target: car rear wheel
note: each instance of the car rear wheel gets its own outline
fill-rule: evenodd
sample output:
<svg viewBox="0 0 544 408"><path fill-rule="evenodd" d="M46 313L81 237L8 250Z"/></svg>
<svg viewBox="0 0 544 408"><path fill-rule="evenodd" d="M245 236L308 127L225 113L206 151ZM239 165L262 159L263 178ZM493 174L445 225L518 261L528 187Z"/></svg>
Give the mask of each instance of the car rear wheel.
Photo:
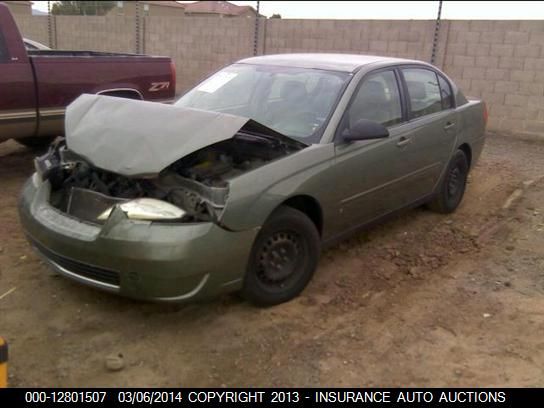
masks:
<svg viewBox="0 0 544 408"><path fill-rule="evenodd" d="M451 159L440 185L438 193L432 201L427 205L430 209L437 212L446 214L455 211L462 200L465 191L469 168L468 161L465 153L460 150L458 150Z"/></svg>
<svg viewBox="0 0 544 408"><path fill-rule="evenodd" d="M304 213L289 207L281 207L272 214L259 233L254 243L250 257L242 290L242 296L253 303L262 306L269 306L285 302L294 298L304 289L314 273L318 262L320 251L320 239L319 234L314 224Z"/></svg>

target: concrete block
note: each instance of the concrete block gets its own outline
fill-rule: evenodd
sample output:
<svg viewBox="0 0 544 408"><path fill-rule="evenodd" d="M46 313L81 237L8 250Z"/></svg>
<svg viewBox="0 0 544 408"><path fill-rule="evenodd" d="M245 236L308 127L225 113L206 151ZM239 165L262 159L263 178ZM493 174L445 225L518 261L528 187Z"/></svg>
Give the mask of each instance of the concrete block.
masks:
<svg viewBox="0 0 544 408"><path fill-rule="evenodd" d="M467 44L466 47L466 55L471 56L488 56L490 53L490 44L487 44L479 43L477 44Z"/></svg>
<svg viewBox="0 0 544 408"><path fill-rule="evenodd" d="M443 65L443 69L445 69L445 67L451 67L453 64L453 56L448 54L447 53L444 57Z"/></svg>
<svg viewBox="0 0 544 408"><path fill-rule="evenodd" d="M542 20L522 20L524 21L520 21L519 30L525 32L537 32L544 33L544 21Z"/></svg>
<svg viewBox="0 0 544 408"><path fill-rule="evenodd" d="M478 31L482 32L491 31L493 30L493 21L489 20L473 20L469 22L470 31Z"/></svg>
<svg viewBox="0 0 544 408"><path fill-rule="evenodd" d="M544 32L531 32L530 34L530 38L529 43L532 44L540 44L540 45L544 44Z"/></svg>
<svg viewBox="0 0 544 408"><path fill-rule="evenodd" d="M493 90L490 91L484 90L481 95L482 99L489 105L497 105L501 106L504 105L505 101L505 94L503 93L499 93L493 92ZM491 89L492 87L492 83L491 85L488 81L488 87L489 85Z"/></svg>
<svg viewBox="0 0 544 408"><path fill-rule="evenodd" d="M319 20L318 23L318 28L321 29L332 31L334 30L334 26L335 20ZM284 20L281 22L285 21L287 20Z"/></svg>
<svg viewBox="0 0 544 408"><path fill-rule="evenodd" d="M526 119L529 120L539 120L540 113L541 111L544 112L544 110L542 110L535 108L527 108L526 111Z"/></svg>
<svg viewBox="0 0 544 408"><path fill-rule="evenodd" d="M516 45L527 44L529 40L529 33L527 32L514 32L508 31L510 32L506 32L504 40L505 45L506 44L514 44Z"/></svg>
<svg viewBox="0 0 544 408"><path fill-rule="evenodd" d="M470 55L466 53L467 47L466 43L448 43L447 45L447 49L446 51L447 55Z"/></svg>
<svg viewBox="0 0 544 408"><path fill-rule="evenodd" d="M507 117L511 119L520 119L524 120L527 119L527 115L528 111L526 107L511 106L509 110L508 115Z"/></svg>
<svg viewBox="0 0 544 408"><path fill-rule="evenodd" d="M544 121L527 121L525 124L525 130L532 132L537 133L541 135L544 134Z"/></svg>
<svg viewBox="0 0 544 408"><path fill-rule="evenodd" d="M414 43L408 42L407 45L406 51L409 56L409 58L417 58L418 56L418 54L421 50L421 44Z"/></svg>
<svg viewBox="0 0 544 408"><path fill-rule="evenodd" d="M407 42L403 41L390 41L388 45L388 50L389 52L400 53L406 52L407 48Z"/></svg>
<svg viewBox="0 0 544 408"><path fill-rule="evenodd" d="M527 107L529 98L525 95L511 94L507 94L505 98L505 105L517 106L522 107Z"/></svg>
<svg viewBox="0 0 544 408"><path fill-rule="evenodd" d="M467 67L471 67L475 65L475 57L471 56L465 56L455 55L453 59L453 65L456 66Z"/></svg>
<svg viewBox="0 0 544 408"><path fill-rule="evenodd" d="M490 113L489 111L490 116L498 117L503 118L508 118L511 108L510 106L500 105L491 105L489 108Z"/></svg>
<svg viewBox="0 0 544 408"><path fill-rule="evenodd" d="M475 67L493 68L497 68L499 63L499 57L495 56L476 56L475 59Z"/></svg>
<svg viewBox="0 0 544 408"><path fill-rule="evenodd" d="M463 78L466 79L466 78L471 79L484 79L486 75L485 74L485 68L479 67L465 67L463 70Z"/></svg>
<svg viewBox="0 0 544 408"><path fill-rule="evenodd" d="M490 53L490 55L494 56L505 57L509 57L513 56L514 46L510 44L491 44Z"/></svg>
<svg viewBox="0 0 544 408"><path fill-rule="evenodd" d="M482 99L481 96L481 95L483 91L479 88L473 88L471 82L471 87L467 88L468 87L463 87L462 89L464 94L466 95L468 99Z"/></svg>
<svg viewBox="0 0 544 408"><path fill-rule="evenodd" d="M409 42L418 42L421 40L422 36L420 32L419 31L411 30L403 34L401 38Z"/></svg>
<svg viewBox="0 0 544 408"><path fill-rule="evenodd" d="M491 112L489 112L489 116L487 125L487 129L490 130L495 130L500 131L500 124L501 118L496 117L491 115Z"/></svg>
<svg viewBox="0 0 544 408"><path fill-rule="evenodd" d="M480 41L480 36L482 34L478 31L473 31L475 32L469 31L460 31L457 35L457 41L459 42L472 43L479 43Z"/></svg>
<svg viewBox="0 0 544 408"><path fill-rule="evenodd" d="M486 31L481 33L480 40L481 43L497 44L501 44L504 42L505 32L501 31Z"/></svg>
<svg viewBox="0 0 544 408"><path fill-rule="evenodd" d="M535 81L539 83L543 83L544 85L544 70L538 70L540 71L535 71Z"/></svg>
<svg viewBox="0 0 544 408"><path fill-rule="evenodd" d="M517 82L509 81L499 80L495 82L495 89L494 87L495 92L500 93L510 94L515 92L519 89L519 84Z"/></svg>
<svg viewBox="0 0 544 408"><path fill-rule="evenodd" d="M542 82L538 82L534 81L536 82L524 83L526 82L519 83L519 88L517 92L518 93L523 95L536 96L544 96L544 83ZM544 106L542 108L544 111Z"/></svg>
<svg viewBox="0 0 544 408"><path fill-rule="evenodd" d="M502 131L507 131L516 132L521 130L524 129L524 124L523 120L519 119L511 119L507 117L503 117L500 123L500 125L499 129Z"/></svg>
<svg viewBox="0 0 544 408"><path fill-rule="evenodd" d="M519 70L524 69L524 60L520 58L512 57L500 57L499 60L499 68L512 69L517 69Z"/></svg>
<svg viewBox="0 0 544 408"><path fill-rule="evenodd" d="M528 106L531 107L535 107L540 109L544 109L544 95L532 95L528 96Z"/></svg>
<svg viewBox="0 0 544 408"><path fill-rule="evenodd" d="M510 71L510 81L527 82L532 82L534 81L535 73L534 71L524 70L514 70Z"/></svg>
<svg viewBox="0 0 544 408"><path fill-rule="evenodd" d="M461 79L457 79L456 82L457 86L462 90L467 92L465 92L466 95L470 95L471 81L470 79L460 78Z"/></svg>
<svg viewBox="0 0 544 408"><path fill-rule="evenodd" d="M514 56L517 57L523 58L527 57L531 57L536 58L540 56L542 51L542 46L538 44L525 44L523 45L517 45L514 50Z"/></svg>
<svg viewBox="0 0 544 408"><path fill-rule="evenodd" d="M493 85L490 81L482 79L471 79L471 86L470 91L472 92L476 91L479 92L479 96L481 97L485 91L486 92L493 91Z"/></svg>
<svg viewBox="0 0 544 408"><path fill-rule="evenodd" d="M387 41L379 40L371 40L369 43L369 47L371 51L380 52L386 52L388 47L388 45Z"/></svg>
<svg viewBox="0 0 544 408"><path fill-rule="evenodd" d="M497 31L505 31L503 32L512 31L519 31L520 24L520 20L495 20L493 25L493 29Z"/></svg>
<svg viewBox="0 0 544 408"><path fill-rule="evenodd" d="M333 47L338 50L346 50L349 44L345 39L341 38L334 38L333 41Z"/></svg>
<svg viewBox="0 0 544 408"><path fill-rule="evenodd" d="M524 69L529 70L541 71L544 70L544 58L532 58L528 57L521 61L523 61L523 65Z"/></svg>
<svg viewBox="0 0 544 408"><path fill-rule="evenodd" d="M446 74L456 81L457 79L461 79L463 74L464 67L460 66L450 66L443 70Z"/></svg>
<svg viewBox="0 0 544 408"><path fill-rule="evenodd" d="M470 31L471 29L471 21L465 20L451 20L452 27L451 25L452 30L459 31Z"/></svg>

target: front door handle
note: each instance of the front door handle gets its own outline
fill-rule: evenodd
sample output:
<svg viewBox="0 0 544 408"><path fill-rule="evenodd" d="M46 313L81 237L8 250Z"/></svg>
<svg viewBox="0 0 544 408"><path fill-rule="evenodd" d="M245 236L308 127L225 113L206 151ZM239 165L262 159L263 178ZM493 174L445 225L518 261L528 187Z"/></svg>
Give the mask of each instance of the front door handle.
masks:
<svg viewBox="0 0 544 408"><path fill-rule="evenodd" d="M412 139L407 137L403 137L405 136L401 137L399 141L398 141L396 145L399 147L403 147L411 143Z"/></svg>
<svg viewBox="0 0 544 408"><path fill-rule="evenodd" d="M444 130L446 130L446 131L451 129L455 127L455 123L453 122L447 122L445 126L444 125Z"/></svg>

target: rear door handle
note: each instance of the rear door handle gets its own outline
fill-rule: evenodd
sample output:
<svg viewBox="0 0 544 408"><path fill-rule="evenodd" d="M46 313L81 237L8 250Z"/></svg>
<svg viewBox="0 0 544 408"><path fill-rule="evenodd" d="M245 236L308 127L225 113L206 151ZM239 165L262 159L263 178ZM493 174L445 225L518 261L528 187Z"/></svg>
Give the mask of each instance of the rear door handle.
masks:
<svg viewBox="0 0 544 408"><path fill-rule="evenodd" d="M453 122L447 122L445 126L444 125L444 130L448 130L453 128L455 127L455 123Z"/></svg>
<svg viewBox="0 0 544 408"><path fill-rule="evenodd" d="M399 147L402 147L408 145L413 140L410 138L402 136L399 141L396 145Z"/></svg>

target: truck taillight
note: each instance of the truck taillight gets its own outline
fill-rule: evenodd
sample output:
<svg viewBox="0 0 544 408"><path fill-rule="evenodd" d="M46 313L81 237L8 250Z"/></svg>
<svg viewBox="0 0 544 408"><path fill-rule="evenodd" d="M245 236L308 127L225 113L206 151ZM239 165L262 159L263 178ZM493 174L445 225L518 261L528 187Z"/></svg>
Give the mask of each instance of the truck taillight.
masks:
<svg viewBox="0 0 544 408"><path fill-rule="evenodd" d="M175 94L176 88L176 69L175 65L173 61L170 62L171 78L171 86L174 91L174 95Z"/></svg>
<svg viewBox="0 0 544 408"><path fill-rule="evenodd" d="M484 124L487 125L488 119L488 111L487 106L485 102L483 102L483 114Z"/></svg>

